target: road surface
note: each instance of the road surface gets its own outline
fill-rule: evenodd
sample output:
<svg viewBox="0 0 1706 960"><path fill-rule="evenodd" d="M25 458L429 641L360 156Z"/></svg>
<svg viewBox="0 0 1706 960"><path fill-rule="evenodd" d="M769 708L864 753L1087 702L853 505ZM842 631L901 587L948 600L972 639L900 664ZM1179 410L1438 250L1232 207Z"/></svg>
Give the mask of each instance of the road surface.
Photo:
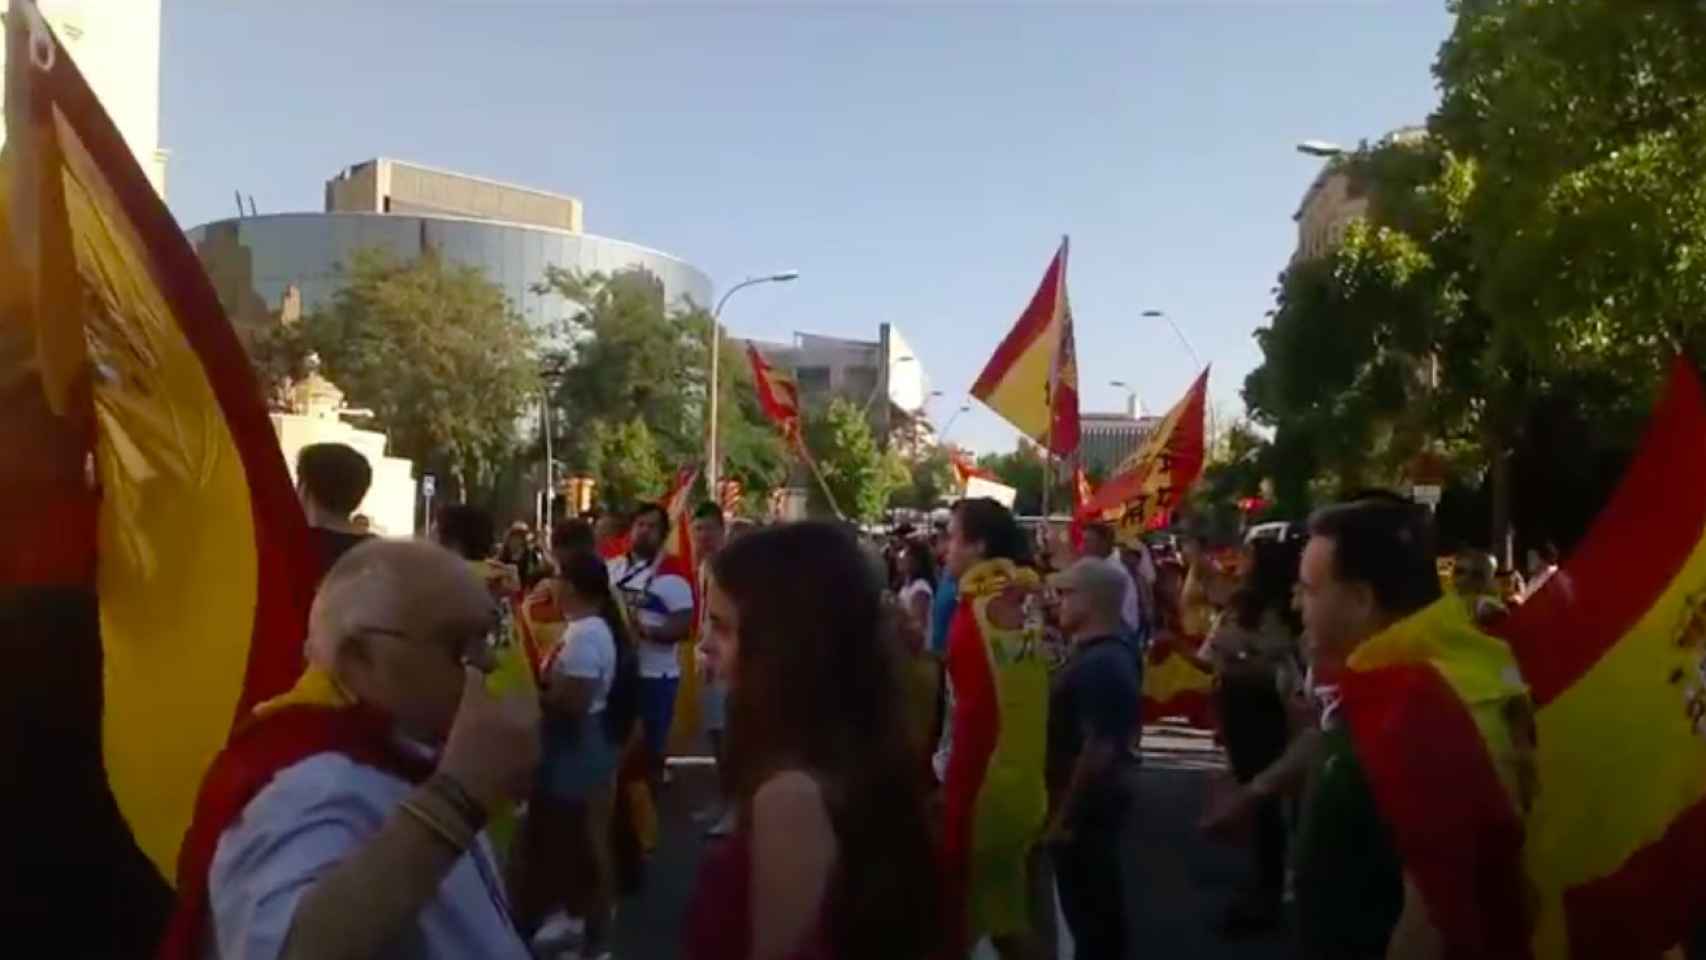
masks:
<svg viewBox="0 0 1706 960"><path fill-rule="evenodd" d="M1219 914L1249 871L1243 852L1206 841L1195 827L1210 776L1223 765L1208 736L1184 729L1157 727L1146 730L1137 811L1126 845L1128 871L1137 881L1129 887L1127 914L1132 927L1133 958L1187 958L1205 960L1280 960L1291 956L1281 936L1235 943L1222 943L1214 933ZM645 893L622 904L613 941L616 960L667 960L678 955L679 933L704 841L690 813L706 805L712 790L711 771L703 764L687 763L673 766L674 781L660 800L662 839L651 866ZM1063 934L1060 958L1071 958L1070 945ZM994 957L986 947L978 953L978 960Z"/></svg>

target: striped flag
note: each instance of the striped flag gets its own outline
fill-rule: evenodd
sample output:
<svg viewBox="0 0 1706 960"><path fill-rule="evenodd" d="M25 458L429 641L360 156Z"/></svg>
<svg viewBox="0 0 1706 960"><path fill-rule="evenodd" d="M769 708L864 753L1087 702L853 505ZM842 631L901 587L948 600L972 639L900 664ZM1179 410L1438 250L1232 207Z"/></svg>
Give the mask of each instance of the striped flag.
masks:
<svg viewBox="0 0 1706 960"><path fill-rule="evenodd" d="M777 428L791 447L799 448L801 437L801 413L797 383L791 373L775 369L762 356L753 344L747 343L747 353L761 409Z"/></svg>
<svg viewBox="0 0 1706 960"><path fill-rule="evenodd" d="M205 768L225 743L235 719L295 681L315 570L306 525L246 357L193 251L74 64L30 0L13 0L6 22L6 147L0 205L0 462L0 624L11 653L1 699L17 712L19 770L2 815L27 845L28 888L45 901L69 891L71 923L54 927L54 941L68 953L67 937L144 935L164 920L165 894Z"/></svg>
<svg viewBox="0 0 1706 960"><path fill-rule="evenodd" d="M1527 868L1539 902L1532 951L1538 957L1650 959L1682 941L1706 920L1706 394L1690 362L1678 358L1640 446L1617 491L1563 568L1498 628L1510 643L1536 704L1539 789L1528 823Z"/></svg>
<svg viewBox="0 0 1706 960"><path fill-rule="evenodd" d="M1064 239L1028 306L993 355L972 388L972 394L1031 439L1060 457L1069 456L1077 450L1080 439L1078 381L1072 320L1066 285L1068 241Z"/></svg>
<svg viewBox="0 0 1706 960"><path fill-rule="evenodd" d="M1074 515L1114 524L1123 543L1134 541L1147 531L1167 525L1172 512L1201 474L1205 451L1206 386L1209 372L1206 367L1179 401L1174 405L1141 445L1087 501L1079 505Z"/></svg>

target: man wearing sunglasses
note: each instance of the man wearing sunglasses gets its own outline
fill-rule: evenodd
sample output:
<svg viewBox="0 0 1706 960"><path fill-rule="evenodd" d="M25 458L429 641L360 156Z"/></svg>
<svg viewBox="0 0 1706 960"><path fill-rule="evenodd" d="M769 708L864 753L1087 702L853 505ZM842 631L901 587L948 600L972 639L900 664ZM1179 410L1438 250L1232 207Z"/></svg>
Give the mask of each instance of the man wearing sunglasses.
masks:
<svg viewBox="0 0 1706 960"><path fill-rule="evenodd" d="M307 648L310 667L293 692L257 707L208 774L186 844L179 877L180 906L162 955L189 957L359 957L374 956L527 958L530 954L510 923L499 871L481 831L489 814L526 793L539 758L539 709L532 692L495 698L484 686L493 609L488 595L455 554L426 543L375 540L352 549L328 573L313 604Z"/></svg>

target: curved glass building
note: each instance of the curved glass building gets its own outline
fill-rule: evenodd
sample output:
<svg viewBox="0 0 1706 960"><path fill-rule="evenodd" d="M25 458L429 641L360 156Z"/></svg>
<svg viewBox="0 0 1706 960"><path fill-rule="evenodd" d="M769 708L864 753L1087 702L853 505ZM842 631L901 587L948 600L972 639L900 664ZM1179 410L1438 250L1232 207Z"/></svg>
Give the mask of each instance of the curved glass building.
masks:
<svg viewBox="0 0 1706 960"><path fill-rule="evenodd" d="M612 274L641 268L655 278L667 303L709 306L713 284L704 272L678 258L632 243L582 232L583 204L574 197L380 157L347 168L325 183L325 211L245 216L212 222L190 229L189 236L231 317L240 329L254 330L278 317L291 288L300 296L292 308L310 311L326 303L343 283L342 267L358 249L377 248L406 263L430 249L450 262L477 267L506 294L518 313L540 326L570 313L570 305L559 296L533 292L549 265L576 272Z"/></svg>
<svg viewBox="0 0 1706 960"><path fill-rule="evenodd" d="M686 298L701 306L709 304L713 284L705 273L678 258L628 242L553 228L464 217L367 213L292 213L220 220L193 228L188 233L230 315L240 327L251 329L277 315L291 286L300 292L302 309L311 310L327 302L342 284L341 267L358 249L379 248L406 262L431 249L449 261L481 268L492 282L502 288L518 312L538 325L570 313L570 305L556 294L536 294L531 288L543 279L547 264L583 272L614 273L641 267L660 281L666 301L673 304Z"/></svg>

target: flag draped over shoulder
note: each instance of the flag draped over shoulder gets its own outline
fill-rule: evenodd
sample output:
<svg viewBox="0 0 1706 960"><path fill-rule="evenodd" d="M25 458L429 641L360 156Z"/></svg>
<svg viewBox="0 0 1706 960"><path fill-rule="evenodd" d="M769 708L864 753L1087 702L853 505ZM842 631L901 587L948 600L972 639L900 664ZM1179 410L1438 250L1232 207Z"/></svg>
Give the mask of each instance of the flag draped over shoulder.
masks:
<svg viewBox="0 0 1706 960"><path fill-rule="evenodd" d="M801 438L801 415L797 383L791 374L772 367L762 356L753 344L747 343L747 353L761 409L782 434L791 447L799 446Z"/></svg>
<svg viewBox="0 0 1706 960"><path fill-rule="evenodd" d="M1342 706L1356 754L1408 875L1426 900L1429 918L1448 946L1447 956L1527 958L1532 909L1523 863L1523 818L1534 791L1531 705L1508 645L1477 630L1461 598L1450 593L1365 642L1353 652L1340 679Z"/></svg>
<svg viewBox="0 0 1706 960"><path fill-rule="evenodd" d="M12 654L4 700L30 712L22 778L39 809L9 811L8 822L47 840L34 883L53 886L55 856L81 856L79 846L104 829L97 822L61 822L91 809L76 793L92 787L121 817L110 837L114 865L141 850L159 883L171 876L205 768L227 739L234 720L296 680L315 567L306 526L246 356L186 240L66 52L28 0L14 0L6 26L6 137L0 219L0 485L7 493L0 521L0 618ZM87 922L106 920L94 889L105 885L84 874L80 915ZM68 761L84 781L66 782L54 756L79 754Z"/></svg>
<svg viewBox="0 0 1706 960"><path fill-rule="evenodd" d="M1030 302L973 385L972 394L1027 436L1058 456L1069 456L1078 449L1080 437L1078 381L1071 314L1066 285L1068 242L1064 239Z"/></svg>
<svg viewBox="0 0 1706 960"><path fill-rule="evenodd" d="M1500 625L1532 690L1538 736L1539 793L1528 821L1527 871L1539 890L1533 953L1539 957L1650 959L1687 938L1706 918L1706 493L1706 399L1699 376L1686 360L1677 360L1636 455L1612 499L1559 572Z"/></svg>
<svg viewBox="0 0 1706 960"><path fill-rule="evenodd" d="M1173 510L1198 478L1204 461L1206 388L1209 371L1205 368L1178 403L1172 408L1138 448L1074 515L1090 520L1100 520L1114 525L1122 542L1132 542L1146 531L1166 525Z"/></svg>

